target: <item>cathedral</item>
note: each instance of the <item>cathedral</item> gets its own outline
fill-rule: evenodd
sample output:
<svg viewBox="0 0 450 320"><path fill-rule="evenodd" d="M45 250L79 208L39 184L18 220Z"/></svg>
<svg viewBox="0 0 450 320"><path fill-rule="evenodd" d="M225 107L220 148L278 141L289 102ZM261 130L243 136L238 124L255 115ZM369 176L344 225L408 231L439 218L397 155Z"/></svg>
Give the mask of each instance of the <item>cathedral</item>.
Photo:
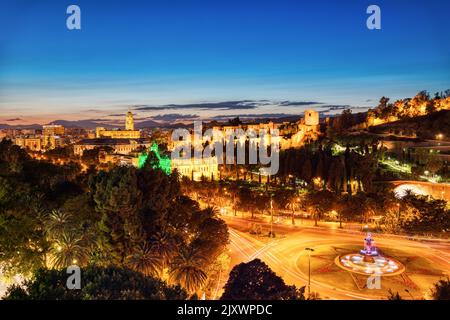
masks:
<svg viewBox="0 0 450 320"><path fill-rule="evenodd" d="M126 115L125 125L125 129L108 130L103 127L96 127L96 139L84 139L74 144L74 153L77 155L83 155L84 151L107 146L113 148L115 154L124 155L128 155L139 148L150 148L150 143L146 139L142 138L139 130L135 130L134 125L133 113L129 110Z"/></svg>
<svg viewBox="0 0 450 320"><path fill-rule="evenodd" d="M124 139L136 139L140 138L140 130L135 130L134 125L134 121L132 112L128 111L126 115L125 126L125 130L108 130L103 127L96 127L96 138L103 138Z"/></svg>

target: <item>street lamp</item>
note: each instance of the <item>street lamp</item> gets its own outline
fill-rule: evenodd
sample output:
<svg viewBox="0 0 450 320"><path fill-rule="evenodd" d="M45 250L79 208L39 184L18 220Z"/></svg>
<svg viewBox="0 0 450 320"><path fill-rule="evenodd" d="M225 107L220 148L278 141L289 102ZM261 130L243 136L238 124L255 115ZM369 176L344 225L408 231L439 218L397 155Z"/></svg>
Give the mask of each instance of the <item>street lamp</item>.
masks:
<svg viewBox="0 0 450 320"><path fill-rule="evenodd" d="M310 283L311 277L311 252L314 252L314 249L308 247L304 249L307 251L308 251L308 299L310 299L311 294L310 289L311 281Z"/></svg>
<svg viewBox="0 0 450 320"><path fill-rule="evenodd" d="M408 293L411 297L414 301L415 300L414 297L408 289L404 289L404 291Z"/></svg>
<svg viewBox="0 0 450 320"><path fill-rule="evenodd" d="M303 224L302 213L300 213L300 224ZM300 203L301 202L301 198L299 197L297 197L297 202ZM299 211L301 211L300 208L299 206Z"/></svg>
<svg viewBox="0 0 450 320"><path fill-rule="evenodd" d="M273 238L273 205L272 194L270 197L270 202L271 218L270 229L271 229L270 233L270 237Z"/></svg>
<svg viewBox="0 0 450 320"><path fill-rule="evenodd" d="M295 211L294 207L295 201L294 199L291 203L291 207L292 211L291 221L292 225L295 225Z"/></svg>

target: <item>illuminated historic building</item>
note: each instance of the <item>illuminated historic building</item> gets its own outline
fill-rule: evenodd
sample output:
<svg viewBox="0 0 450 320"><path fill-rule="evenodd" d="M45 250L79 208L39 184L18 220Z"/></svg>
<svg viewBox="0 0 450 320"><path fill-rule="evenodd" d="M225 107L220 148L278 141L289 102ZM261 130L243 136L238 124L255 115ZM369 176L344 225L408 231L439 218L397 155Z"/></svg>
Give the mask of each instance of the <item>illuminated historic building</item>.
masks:
<svg viewBox="0 0 450 320"><path fill-rule="evenodd" d="M290 123L276 124L272 122L262 123L254 123L235 125L213 126L214 135L212 142L220 140L223 144L233 138L234 143L238 142L243 143L248 139L249 143L258 145L263 141L264 145L269 145L273 142L279 142L280 149L296 148L300 147L308 140L316 140L320 133L320 122L319 113L314 110L310 109L305 111L305 117L296 123ZM169 148L172 149L185 143L184 141L170 141ZM193 144L204 144L211 138L204 136L198 140L194 140ZM273 134L274 130L278 130L278 134L277 141L273 140ZM242 136L238 138L237 135L239 130L241 130ZM254 137L249 136L250 132L256 135Z"/></svg>
<svg viewBox="0 0 450 320"><path fill-rule="evenodd" d="M134 122L133 115L131 111L128 111L126 116L125 129L125 130L130 131L134 131Z"/></svg>
<svg viewBox="0 0 450 320"><path fill-rule="evenodd" d="M284 149L295 148L301 147L305 141L310 140L316 140L320 132L320 126L319 113L314 110L305 110L305 117L296 123L296 127L292 128L288 134L284 134L283 130L280 130L280 149Z"/></svg>
<svg viewBox="0 0 450 320"><path fill-rule="evenodd" d="M199 159L195 158L183 159L172 159L171 164L172 170L176 169L179 174L190 179L195 181L199 181L203 178L210 180L219 180L219 171L218 162L216 157L210 157L208 158L203 158Z"/></svg>
<svg viewBox="0 0 450 320"><path fill-rule="evenodd" d="M202 178L210 180L217 180L219 177L219 171L218 162L216 157L211 157L199 159L194 158L184 159L179 159L173 158L172 160L169 156L160 153L158 146L154 141L148 152L142 153L139 157L132 160L133 165L139 168L143 168L148 158L150 152L154 153L156 162L153 164L153 168L157 168L168 174L176 170L181 177L186 177L189 179L196 181L200 181Z"/></svg>
<svg viewBox="0 0 450 320"><path fill-rule="evenodd" d="M320 132L320 124L319 113L314 110L305 110L305 117L296 123L292 123L276 124L272 122L217 126L213 127L213 135L212 139L204 135L198 139L194 139L193 145L205 144L206 142L213 143L218 140L224 144L232 139L235 144L248 142L257 146L263 142L267 147L272 143L279 144L280 149L284 149L300 147L308 140L313 140L317 139ZM219 178L218 160L215 156L199 159L194 158L184 159L172 159L171 165L172 169L176 169L181 175L194 180L200 180L202 177L213 180ZM169 144L169 149L173 150L177 147L181 147L187 142L182 140L177 141L171 140ZM273 135L274 130L278 130L278 136ZM251 136L250 131L255 136ZM240 131L242 135L238 136Z"/></svg>
<svg viewBox="0 0 450 320"><path fill-rule="evenodd" d="M74 145L74 151L75 155L82 155L85 150L90 150L96 148L108 147L112 148L112 153L127 155L139 149L146 149L150 147L150 143L146 140L141 138L137 139L125 139L103 138L97 138L95 139L84 139L80 141Z"/></svg>
<svg viewBox="0 0 450 320"><path fill-rule="evenodd" d="M319 114L317 111L309 109L310 110L305 110L305 113L304 124L309 127L315 127L319 125Z"/></svg>
<svg viewBox="0 0 450 320"><path fill-rule="evenodd" d="M134 129L134 121L132 112L128 111L126 115L125 126L125 130L109 130L103 127L96 127L96 138L101 138L124 139L139 139L141 136L140 131Z"/></svg>

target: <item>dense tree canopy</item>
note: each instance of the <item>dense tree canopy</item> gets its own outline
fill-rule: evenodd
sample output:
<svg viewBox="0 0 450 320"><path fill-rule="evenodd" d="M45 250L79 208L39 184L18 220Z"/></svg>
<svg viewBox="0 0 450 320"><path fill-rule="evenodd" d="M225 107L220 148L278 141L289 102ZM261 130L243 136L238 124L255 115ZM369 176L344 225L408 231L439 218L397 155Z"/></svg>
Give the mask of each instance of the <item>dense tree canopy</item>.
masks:
<svg viewBox="0 0 450 320"><path fill-rule="evenodd" d="M380 154L375 144L368 148L367 144L362 146L359 150L355 148L351 149L347 146L345 152L337 154L332 151L333 143L329 143L324 146L321 144L310 144L298 149L289 149L285 150L280 153L280 170L278 175L284 180L291 175L296 177L317 188L326 188L339 194L345 192L355 193L359 191L363 191L370 192L373 187L372 182L375 176L377 168L377 160Z"/></svg>
<svg viewBox="0 0 450 320"><path fill-rule="evenodd" d="M149 276L162 277L167 273L171 275L170 280L193 292L205 284L207 268L220 254L228 243L228 232L226 224L217 217L217 212L211 208L201 210L198 203L183 195L176 173L169 175L146 164L141 170L131 167L117 166L108 171L89 170L84 173L74 164L58 165L32 159L21 149L4 140L0 144L0 261L4 273L11 275L18 273L29 275L41 268L63 268L73 264L83 267L93 266L129 268ZM183 269L173 261L185 261ZM193 254L202 259L187 259ZM195 267L196 273L190 272Z"/></svg>
<svg viewBox="0 0 450 320"><path fill-rule="evenodd" d="M67 276L66 270L49 269L39 269L33 274L32 278L20 286L14 285L9 288L4 297L5 300L124 300L128 299L139 300L143 299L150 300L179 300L187 298L187 294L181 287L167 285L165 282L153 277L147 277L140 273L126 268L108 267L105 268L90 266L82 269L81 278L82 284L80 290L71 290L66 287Z"/></svg>
<svg viewBox="0 0 450 320"><path fill-rule="evenodd" d="M444 200L437 200L424 196L416 195L410 192L403 199L400 205L392 212L384 217L384 223L388 226L392 226L392 230L388 231L402 231L410 233L430 233L434 232L441 233L447 233L450 229L450 211L447 207L447 202Z"/></svg>
<svg viewBox="0 0 450 320"><path fill-rule="evenodd" d="M283 279L275 274L265 263L258 259L255 259L247 263L242 263L234 267L230 273L229 279L224 288L224 292L221 298L223 300L304 300L304 288L298 289L294 286L289 286L284 283Z"/></svg>

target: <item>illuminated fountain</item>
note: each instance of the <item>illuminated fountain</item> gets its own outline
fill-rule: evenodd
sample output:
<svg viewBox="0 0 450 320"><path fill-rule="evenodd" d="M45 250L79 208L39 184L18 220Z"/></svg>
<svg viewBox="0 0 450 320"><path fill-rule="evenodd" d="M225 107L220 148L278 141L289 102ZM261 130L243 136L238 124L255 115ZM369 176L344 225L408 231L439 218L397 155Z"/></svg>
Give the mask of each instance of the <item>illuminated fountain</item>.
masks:
<svg viewBox="0 0 450 320"><path fill-rule="evenodd" d="M373 242L373 240L371 234L369 232L364 240L364 249L359 252L363 255L364 255L364 261L367 262L374 262L374 256L378 256L378 252Z"/></svg>
<svg viewBox="0 0 450 320"><path fill-rule="evenodd" d="M347 271L359 274L368 275L372 275L389 276L398 275L405 271L405 267L400 262L392 258L388 258L380 254L374 244L374 240L369 232L364 240L364 248L358 253L353 253L339 256L335 259L335 263L341 268Z"/></svg>

